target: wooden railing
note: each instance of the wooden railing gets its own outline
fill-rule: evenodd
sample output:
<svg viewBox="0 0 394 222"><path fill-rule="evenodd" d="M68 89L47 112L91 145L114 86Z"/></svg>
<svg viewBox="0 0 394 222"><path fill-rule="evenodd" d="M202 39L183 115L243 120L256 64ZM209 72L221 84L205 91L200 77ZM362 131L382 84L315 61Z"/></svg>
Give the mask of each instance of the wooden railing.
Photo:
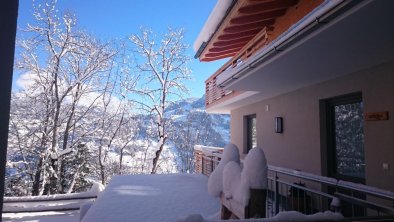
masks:
<svg viewBox="0 0 394 222"><path fill-rule="evenodd" d="M222 155L223 148L215 147L210 147L198 145L197 144L194 148L195 169L196 173L201 173L208 176L211 174L214 169L218 164L221 158L221 153Z"/></svg>
<svg viewBox="0 0 394 222"><path fill-rule="evenodd" d="M205 91L206 89L206 104L207 108L213 105L224 101L227 99L237 95L242 92L236 91L227 91L222 88L217 82L217 77L225 72L236 68L245 62L249 58L253 55L260 49L264 47L269 41L269 33L266 28L263 28L253 39L240 50L238 54L231 59L226 63L209 78L205 82L206 86Z"/></svg>

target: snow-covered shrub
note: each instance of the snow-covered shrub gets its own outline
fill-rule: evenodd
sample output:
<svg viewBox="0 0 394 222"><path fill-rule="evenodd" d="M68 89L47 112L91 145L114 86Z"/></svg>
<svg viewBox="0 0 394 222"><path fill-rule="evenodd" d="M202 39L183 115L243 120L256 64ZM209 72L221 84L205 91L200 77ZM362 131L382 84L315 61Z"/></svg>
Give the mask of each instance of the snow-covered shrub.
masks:
<svg viewBox="0 0 394 222"><path fill-rule="evenodd" d="M233 194L238 190L240 185L239 181L241 181L241 172L242 170L240 164L233 161L228 162L224 167L223 174L223 192L226 198L232 198Z"/></svg>
<svg viewBox="0 0 394 222"><path fill-rule="evenodd" d="M239 151L237 146L231 143L229 143L224 147L223 156L217 167L215 169L210 176L208 182L208 191L212 196L216 197L220 197L220 195L223 190L223 173L224 167L228 162L233 161L237 163L240 163L240 158Z"/></svg>
<svg viewBox="0 0 394 222"><path fill-rule="evenodd" d="M247 205L250 198L250 189L267 189L267 163L265 155L261 148L256 147L251 149L245 158L244 165L241 175L241 182L240 189L234 194L234 198L245 206Z"/></svg>
<svg viewBox="0 0 394 222"><path fill-rule="evenodd" d="M244 206L247 206L250 198L250 189L267 189L267 164L265 156L263 150L259 148L254 148L250 150L245 159L243 169L241 169L240 164L236 162L230 161L224 166L222 182L223 180L223 191L226 198L231 198L240 203Z"/></svg>

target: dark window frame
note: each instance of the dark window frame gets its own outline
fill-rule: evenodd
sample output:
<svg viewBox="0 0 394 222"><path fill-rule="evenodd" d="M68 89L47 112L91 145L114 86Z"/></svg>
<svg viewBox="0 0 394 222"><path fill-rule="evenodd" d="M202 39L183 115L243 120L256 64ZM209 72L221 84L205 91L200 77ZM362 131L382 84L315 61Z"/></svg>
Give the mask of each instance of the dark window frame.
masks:
<svg viewBox="0 0 394 222"><path fill-rule="evenodd" d="M256 114L250 114L252 115L248 115L244 116L244 137L244 154L246 154L250 151L249 150L253 148L252 139L252 125L251 123L254 118L256 122L256 135L257 133L257 118ZM256 144L257 142L257 134L256 136Z"/></svg>
<svg viewBox="0 0 394 222"><path fill-rule="evenodd" d="M353 103L361 102L363 101L361 92L352 93L325 99L319 100L320 118L321 157L322 175L332 177L339 179L365 184L365 178L361 178L344 175L340 174L336 172L335 134L335 126L334 121L335 113L332 108L335 106Z"/></svg>

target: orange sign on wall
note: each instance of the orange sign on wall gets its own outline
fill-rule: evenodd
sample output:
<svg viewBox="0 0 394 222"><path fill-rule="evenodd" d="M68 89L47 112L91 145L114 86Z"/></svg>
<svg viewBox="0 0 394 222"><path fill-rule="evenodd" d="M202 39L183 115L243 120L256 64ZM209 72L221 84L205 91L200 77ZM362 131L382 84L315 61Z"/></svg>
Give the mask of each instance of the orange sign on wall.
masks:
<svg viewBox="0 0 394 222"><path fill-rule="evenodd" d="M389 118L389 112L387 111L385 112L369 112L365 114L365 121L375 121L388 120Z"/></svg>

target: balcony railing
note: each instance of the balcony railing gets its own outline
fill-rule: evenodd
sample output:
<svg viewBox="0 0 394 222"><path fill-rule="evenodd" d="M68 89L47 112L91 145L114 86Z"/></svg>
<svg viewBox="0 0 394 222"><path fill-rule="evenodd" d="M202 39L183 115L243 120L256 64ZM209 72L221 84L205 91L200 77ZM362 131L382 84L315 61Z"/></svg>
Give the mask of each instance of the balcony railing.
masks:
<svg viewBox="0 0 394 222"><path fill-rule="evenodd" d="M221 155L223 151L223 148L215 147L209 147L200 145L196 145L194 148L195 166L195 168L196 172L201 173L208 176L211 174L214 169L218 164L221 158Z"/></svg>
<svg viewBox="0 0 394 222"><path fill-rule="evenodd" d="M4 197L3 213L28 213L37 212L60 211L69 211L80 210L80 206L84 204L91 203L97 198L97 194L82 193L80 194L74 193L76 194L64 194L39 196L19 197Z"/></svg>
<svg viewBox="0 0 394 222"><path fill-rule="evenodd" d="M218 70L205 82L206 86L206 106L208 107L233 97L242 93L238 91L227 91L222 88L218 83L218 76L226 73L227 72L231 72L237 69L241 65L250 57L255 54L258 50L264 47L268 43L269 37L269 32L264 27L252 40L241 49L239 53L226 63Z"/></svg>
<svg viewBox="0 0 394 222"><path fill-rule="evenodd" d="M291 169L269 165L268 168L268 184L266 204L266 217L272 217L282 211L288 211L293 210L301 212L305 214L311 214L328 210L336 211L340 211L345 217L357 220L365 220L373 218L389 218L394 219L394 192L381 189L361 184L344 181ZM196 146L195 149L196 172L208 175L213 171L220 161L223 149L214 147ZM202 147L205 151L200 151Z"/></svg>

